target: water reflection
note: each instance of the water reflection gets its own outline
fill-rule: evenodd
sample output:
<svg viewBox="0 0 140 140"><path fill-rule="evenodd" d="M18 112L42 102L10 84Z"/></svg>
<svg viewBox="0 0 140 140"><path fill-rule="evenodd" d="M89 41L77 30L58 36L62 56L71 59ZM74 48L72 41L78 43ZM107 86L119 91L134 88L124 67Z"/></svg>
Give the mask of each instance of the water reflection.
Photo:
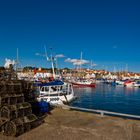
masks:
<svg viewBox="0 0 140 140"><path fill-rule="evenodd" d="M134 88L119 86L114 86L103 84L97 84L97 87L95 88L76 88L74 89L75 93L78 98L78 99L71 103L73 104L70 105L75 106L88 108L95 109L100 109L105 110L131 114L140 115L140 88Z"/></svg>
<svg viewBox="0 0 140 140"><path fill-rule="evenodd" d="M133 94L138 93L136 92L140 90L138 87L124 87L123 89L125 90L123 91L125 95L126 93L126 95L129 94Z"/></svg>

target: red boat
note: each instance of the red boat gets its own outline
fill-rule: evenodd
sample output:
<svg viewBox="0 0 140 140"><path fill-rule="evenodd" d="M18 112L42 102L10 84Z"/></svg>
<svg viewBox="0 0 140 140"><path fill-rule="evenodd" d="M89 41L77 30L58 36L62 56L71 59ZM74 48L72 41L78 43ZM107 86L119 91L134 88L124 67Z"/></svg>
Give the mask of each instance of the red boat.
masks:
<svg viewBox="0 0 140 140"><path fill-rule="evenodd" d="M130 80L126 80L124 83L124 86L129 87L134 87L134 83L136 82Z"/></svg>

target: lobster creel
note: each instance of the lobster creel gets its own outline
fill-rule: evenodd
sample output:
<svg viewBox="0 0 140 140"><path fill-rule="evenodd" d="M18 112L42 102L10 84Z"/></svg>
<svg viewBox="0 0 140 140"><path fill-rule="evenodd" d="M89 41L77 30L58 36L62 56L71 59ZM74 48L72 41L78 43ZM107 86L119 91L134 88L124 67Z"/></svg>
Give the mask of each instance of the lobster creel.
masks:
<svg viewBox="0 0 140 140"><path fill-rule="evenodd" d="M34 114L30 114L30 115L22 117L23 118L18 118L14 120L10 121L8 121L2 128L2 132L5 134L3 135L12 136L18 136L28 131L33 128L38 126L40 124L40 120L38 120L36 116Z"/></svg>
<svg viewBox="0 0 140 140"><path fill-rule="evenodd" d="M22 103L14 105L3 106L0 110L0 116L2 120L10 120L15 119L19 117L23 117L32 113L31 105L29 103L25 102L23 103Z"/></svg>

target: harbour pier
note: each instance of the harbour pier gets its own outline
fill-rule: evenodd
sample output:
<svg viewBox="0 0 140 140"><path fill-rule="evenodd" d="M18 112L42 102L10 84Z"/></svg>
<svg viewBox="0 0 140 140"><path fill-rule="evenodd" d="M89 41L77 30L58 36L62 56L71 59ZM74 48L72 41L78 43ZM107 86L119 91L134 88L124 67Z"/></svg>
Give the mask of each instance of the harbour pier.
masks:
<svg viewBox="0 0 140 140"><path fill-rule="evenodd" d="M15 138L13 137L8 137L1 135L0 134L0 139L3 140L28 140L32 139L37 140L39 139L44 140L75 140L79 139L84 140L94 140L92 139L101 140L139 140L140 136L140 121L138 120L127 119L117 117L107 116L101 117L101 115L87 112L83 112L74 110L69 110L69 108L65 108L57 107L50 112L45 119L45 122L40 126L20 136Z"/></svg>

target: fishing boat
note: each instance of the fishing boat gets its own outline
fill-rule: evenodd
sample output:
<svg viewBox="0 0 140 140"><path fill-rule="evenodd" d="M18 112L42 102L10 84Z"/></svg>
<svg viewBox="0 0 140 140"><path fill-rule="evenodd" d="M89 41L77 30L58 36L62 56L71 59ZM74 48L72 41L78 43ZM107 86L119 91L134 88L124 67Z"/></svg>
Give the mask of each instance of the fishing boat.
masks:
<svg viewBox="0 0 140 140"><path fill-rule="evenodd" d="M125 81L123 80L116 80L116 84L119 85L124 85Z"/></svg>
<svg viewBox="0 0 140 140"><path fill-rule="evenodd" d="M37 84L36 82L35 86L37 86L37 90L38 98L37 96L38 101L44 100L45 101L50 103L50 105L63 105L63 104L71 102L74 98L75 99L73 88L72 84L65 83L59 80L54 80L54 81L47 83L39 83Z"/></svg>
<svg viewBox="0 0 140 140"><path fill-rule="evenodd" d="M94 82L90 80L77 80L69 82L74 86L77 87L90 87L95 88L96 85L95 82Z"/></svg>
<svg viewBox="0 0 140 140"><path fill-rule="evenodd" d="M140 81L135 81L134 83L134 87L140 87Z"/></svg>

